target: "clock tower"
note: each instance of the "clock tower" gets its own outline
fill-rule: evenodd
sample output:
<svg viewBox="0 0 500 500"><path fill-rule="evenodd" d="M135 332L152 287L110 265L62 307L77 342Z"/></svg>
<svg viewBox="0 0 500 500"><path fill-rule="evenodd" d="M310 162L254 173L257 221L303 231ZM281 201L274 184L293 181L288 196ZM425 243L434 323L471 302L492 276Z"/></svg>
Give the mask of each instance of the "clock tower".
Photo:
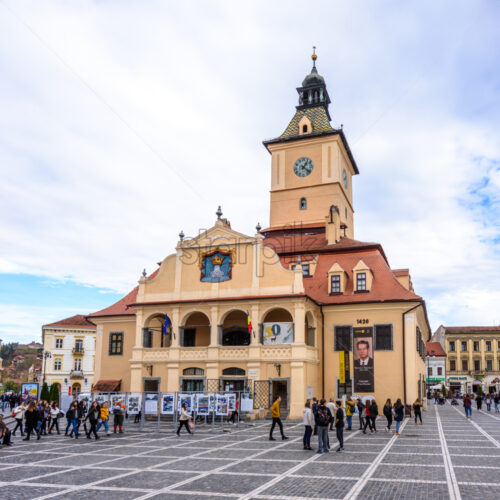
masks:
<svg viewBox="0 0 500 500"><path fill-rule="evenodd" d="M313 67L298 89L299 100L295 114L283 133L275 139L264 141L265 146L271 154L271 187L270 228L304 225L324 225L332 206L337 206L343 231L347 237L354 238L353 224L352 179L359 172L342 129L334 129L330 123L331 119L329 111L330 99L324 79L318 72L316 66L317 55L312 53Z"/></svg>

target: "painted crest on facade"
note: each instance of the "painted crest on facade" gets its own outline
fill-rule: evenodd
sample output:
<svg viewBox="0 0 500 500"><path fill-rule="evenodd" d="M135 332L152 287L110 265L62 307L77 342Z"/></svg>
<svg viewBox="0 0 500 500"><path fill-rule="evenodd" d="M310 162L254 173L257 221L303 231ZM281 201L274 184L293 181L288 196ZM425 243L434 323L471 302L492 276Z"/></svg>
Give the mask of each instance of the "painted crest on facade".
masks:
<svg viewBox="0 0 500 500"><path fill-rule="evenodd" d="M200 281L205 282L220 282L227 281L232 279L232 266L233 262L232 253L219 250L216 250L209 253L202 254L200 263L201 273Z"/></svg>

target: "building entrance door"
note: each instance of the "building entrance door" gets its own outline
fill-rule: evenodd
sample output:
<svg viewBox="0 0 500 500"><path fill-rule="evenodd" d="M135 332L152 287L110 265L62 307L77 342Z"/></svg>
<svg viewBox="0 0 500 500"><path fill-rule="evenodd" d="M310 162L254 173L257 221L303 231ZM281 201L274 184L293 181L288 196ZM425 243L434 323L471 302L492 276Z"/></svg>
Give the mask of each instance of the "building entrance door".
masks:
<svg viewBox="0 0 500 500"><path fill-rule="evenodd" d="M183 379L182 384L182 391L187 392L203 392L204 390L204 380L202 379Z"/></svg>
<svg viewBox="0 0 500 500"><path fill-rule="evenodd" d="M144 392L158 392L159 390L159 380L157 379L145 379L144 382Z"/></svg>
<svg viewBox="0 0 500 500"><path fill-rule="evenodd" d="M286 410L288 406L288 380L273 380L271 386L271 398L273 403L277 397L281 396L280 408L283 410Z"/></svg>

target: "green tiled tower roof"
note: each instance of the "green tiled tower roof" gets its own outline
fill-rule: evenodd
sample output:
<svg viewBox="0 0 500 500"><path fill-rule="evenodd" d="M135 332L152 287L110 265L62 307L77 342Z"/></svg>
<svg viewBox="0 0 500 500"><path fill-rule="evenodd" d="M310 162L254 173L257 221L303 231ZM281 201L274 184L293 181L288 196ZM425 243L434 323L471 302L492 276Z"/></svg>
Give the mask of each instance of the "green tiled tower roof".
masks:
<svg viewBox="0 0 500 500"><path fill-rule="evenodd" d="M298 109L285 130L279 137L279 139L286 139L299 136L299 121L305 116L311 121L312 127L312 134L316 134L326 132L333 132L335 131L330 124L325 107L321 106L303 109Z"/></svg>

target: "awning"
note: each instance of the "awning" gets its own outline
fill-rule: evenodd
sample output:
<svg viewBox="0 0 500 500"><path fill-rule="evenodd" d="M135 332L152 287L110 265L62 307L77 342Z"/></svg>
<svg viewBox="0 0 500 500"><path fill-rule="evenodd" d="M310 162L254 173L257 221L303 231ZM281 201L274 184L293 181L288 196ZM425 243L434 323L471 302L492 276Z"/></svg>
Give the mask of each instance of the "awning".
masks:
<svg viewBox="0 0 500 500"><path fill-rule="evenodd" d="M92 388L92 392L115 392L120 390L121 380L122 379L118 380L100 380L95 384L94 384Z"/></svg>
<svg viewBox="0 0 500 500"><path fill-rule="evenodd" d="M472 384L472 385L476 386L477 385L481 385L481 381L478 380L474 380Z"/></svg>

